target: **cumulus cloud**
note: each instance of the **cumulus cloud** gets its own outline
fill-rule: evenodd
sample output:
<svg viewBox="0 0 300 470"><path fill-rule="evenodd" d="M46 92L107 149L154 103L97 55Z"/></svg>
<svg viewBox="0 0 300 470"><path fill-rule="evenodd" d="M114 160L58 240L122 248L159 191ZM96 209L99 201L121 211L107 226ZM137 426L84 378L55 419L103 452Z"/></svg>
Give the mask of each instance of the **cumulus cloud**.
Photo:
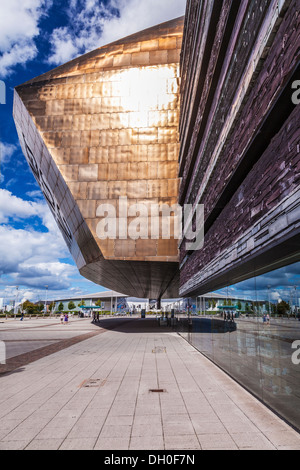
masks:
<svg viewBox="0 0 300 470"><path fill-rule="evenodd" d="M0 142L0 158L1 166L5 165L9 163L11 158L13 154L17 149L18 148L16 145L8 143L4 143Z"/></svg>
<svg viewBox="0 0 300 470"><path fill-rule="evenodd" d="M185 14L186 0L111 0L104 2L97 0L69 0L63 3L65 25L57 27L41 35L40 24L42 18L48 15L54 0L11 0L1 4L0 28L0 76L4 78L13 73L15 65L23 65L37 57L39 50L39 42L49 38L50 51L47 62L53 65L62 64L75 57L128 35L162 22L163 22Z"/></svg>
<svg viewBox="0 0 300 470"><path fill-rule="evenodd" d="M9 305L11 300L15 300L19 301L16 303L22 302L26 300L35 301L36 299L36 292L30 288L21 288L17 290L16 286L7 286L4 288L0 289L0 298L4 299L4 305Z"/></svg>
<svg viewBox="0 0 300 470"><path fill-rule="evenodd" d="M19 220L37 216L41 217L46 209L45 203L38 203L24 200L14 195L9 191L5 189L0 189L0 223L7 223L11 220Z"/></svg>
<svg viewBox="0 0 300 470"><path fill-rule="evenodd" d="M14 282L18 285L23 285L30 286L34 288L38 288L42 286L46 286L51 290L60 290L69 288L71 284L70 281L70 277L77 273L76 268L66 263L56 261L54 262L49 261L47 262L37 263L33 266L32 264L20 264L18 272L14 277Z"/></svg>
<svg viewBox="0 0 300 470"><path fill-rule="evenodd" d="M300 262L299 262L278 269L256 277L251 278L219 291L222 294L238 298L242 298L254 300L268 300L270 297L270 301L275 302L282 299L289 301L295 302L295 298L300 296L299 290L300 284Z"/></svg>
<svg viewBox="0 0 300 470"><path fill-rule="evenodd" d="M51 35L50 40L52 51L47 61L51 64L59 65L77 56L136 32L183 15L185 12L186 0L111 0L105 4L96 0L70 0L67 12L69 19L69 25L54 29Z"/></svg>
<svg viewBox="0 0 300 470"><path fill-rule="evenodd" d="M110 3L119 10L119 15L112 18L105 22L103 29L101 40L102 45L107 44L118 39L155 25L184 15L186 4L186 0L115 0Z"/></svg>
<svg viewBox="0 0 300 470"><path fill-rule="evenodd" d="M56 236L51 232L40 232L33 230L18 229L8 226L0 226L0 257L1 261L0 268L0 273L5 274L16 273L22 268L24 271L24 267L34 267L43 263L50 263L54 260L66 256L66 249L62 240L58 240Z"/></svg>
<svg viewBox="0 0 300 470"><path fill-rule="evenodd" d="M112 18L115 10L111 7L106 7L103 3L96 0L70 0L66 12L68 21L66 26L55 28L51 34L50 41L52 50L47 62L51 64L61 64L79 55L96 48L99 47L99 41L105 21Z"/></svg>
<svg viewBox="0 0 300 470"><path fill-rule="evenodd" d="M3 78L9 75L14 67L19 64L23 65L29 61L34 59L37 54L37 49L35 45L31 40L27 40L27 43L23 44L14 44L10 50L3 53L0 59L0 74Z"/></svg>
<svg viewBox="0 0 300 470"><path fill-rule="evenodd" d="M10 0L6 2L1 2L0 31L0 75L4 77L8 76L16 65L21 64L25 64L27 61L35 58L38 52L35 42L35 38L40 34L39 25L40 20L46 13L52 4L52 0L22 0L22 3L18 0Z"/></svg>
<svg viewBox="0 0 300 470"><path fill-rule="evenodd" d="M37 190L28 191L26 192L26 196L27 196L34 200L40 200L44 198L43 193L42 194L41 190L37 189Z"/></svg>
<svg viewBox="0 0 300 470"><path fill-rule="evenodd" d="M5 178L4 177L4 171L10 161L12 156L17 149L17 146L12 144L0 142L0 183L3 183Z"/></svg>
<svg viewBox="0 0 300 470"><path fill-rule="evenodd" d="M73 266L59 260L69 256L68 250L51 213L45 202L26 201L14 195L9 191L1 189L0 194L0 222L4 225L0 225L0 275L11 276L15 284L21 284L27 286L36 286L46 285L54 289L65 289L71 285L70 276L77 274L77 269ZM29 223L37 217L40 221L40 227L45 231L36 231ZM28 228L16 228L11 224L22 220L27 222Z"/></svg>
<svg viewBox="0 0 300 470"><path fill-rule="evenodd" d="M10 302L14 300L17 301L17 304L21 303L27 300L34 302L42 300L43 301L47 298L48 301L64 298L83 295L87 293L86 291L77 287L73 287L61 290L61 286L57 289L53 288L54 284L50 285L51 289L50 291L48 284L35 286L23 286L16 283L16 284L3 287L2 289L0 285L0 299L3 298L4 300L4 305L11 305ZM1 279L0 282L1 285Z"/></svg>

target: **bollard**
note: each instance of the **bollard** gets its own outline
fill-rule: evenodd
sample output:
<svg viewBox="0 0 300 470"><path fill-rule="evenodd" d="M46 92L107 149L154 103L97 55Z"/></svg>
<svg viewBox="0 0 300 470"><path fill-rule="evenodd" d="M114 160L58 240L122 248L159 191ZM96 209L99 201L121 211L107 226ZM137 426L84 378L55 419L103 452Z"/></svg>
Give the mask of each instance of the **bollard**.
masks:
<svg viewBox="0 0 300 470"><path fill-rule="evenodd" d="M6 348L5 343L4 341L0 341L0 364L6 364Z"/></svg>

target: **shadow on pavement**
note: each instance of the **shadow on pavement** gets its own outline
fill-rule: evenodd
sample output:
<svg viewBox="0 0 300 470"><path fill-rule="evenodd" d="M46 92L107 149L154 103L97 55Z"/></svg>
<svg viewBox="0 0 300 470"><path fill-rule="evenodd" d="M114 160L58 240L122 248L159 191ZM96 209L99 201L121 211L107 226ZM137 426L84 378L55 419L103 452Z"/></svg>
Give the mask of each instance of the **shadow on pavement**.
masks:
<svg viewBox="0 0 300 470"><path fill-rule="evenodd" d="M121 317L123 318L118 318L100 319L99 321L91 322L92 324L104 329L109 330L114 330L126 333L158 332L160 333L174 331L174 329L170 326L160 326L158 320L155 318L139 318Z"/></svg>

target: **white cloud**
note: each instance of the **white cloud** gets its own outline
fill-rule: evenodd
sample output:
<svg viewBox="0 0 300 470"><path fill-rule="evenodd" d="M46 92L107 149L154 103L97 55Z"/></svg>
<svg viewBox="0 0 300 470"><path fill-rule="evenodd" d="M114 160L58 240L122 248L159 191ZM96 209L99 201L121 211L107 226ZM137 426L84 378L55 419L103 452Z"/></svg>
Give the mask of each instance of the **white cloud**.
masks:
<svg viewBox="0 0 300 470"><path fill-rule="evenodd" d="M65 247L65 243L53 216L49 208L44 200L32 201L25 200L14 195L9 191L5 189L0 189L0 224L6 224L23 220L27 221L27 225L31 223L30 218L37 217L41 219L41 224L56 238L57 242L60 240L61 246ZM40 191L34 191L34 196L36 192L40 195ZM36 233L40 235L40 231Z"/></svg>
<svg viewBox="0 0 300 470"><path fill-rule="evenodd" d="M27 44L14 44L9 51L4 52L0 59L0 76L4 77L8 76L12 70L18 63L23 65L30 60L34 59L37 54L37 49L33 41L28 40Z"/></svg>
<svg viewBox="0 0 300 470"><path fill-rule="evenodd" d="M52 52L48 59L49 64L61 64L81 54L99 47L99 42L105 22L113 17L117 11L110 6L106 7L103 3L96 0L70 0L69 5L67 10L68 22L67 26L54 29L51 35L50 41L52 48Z"/></svg>
<svg viewBox="0 0 300 470"><path fill-rule="evenodd" d="M40 189L36 189L38 190L34 190L26 192L26 196L27 196L35 200L40 200L44 198L43 194Z"/></svg>
<svg viewBox="0 0 300 470"><path fill-rule="evenodd" d="M107 2L99 2L99 0L69 0L62 5L65 13L66 25L54 29L50 34L49 42L51 50L48 59L49 64L59 65L77 56L118 39L141 30L185 14L186 0L111 0ZM37 40L42 41L46 39L48 34L41 36L40 25L41 19L49 13L54 0L10 0L6 2L2 0L1 5L0 28L0 76L4 78L13 72L15 65L23 65L37 57L39 46Z"/></svg>
<svg viewBox="0 0 300 470"><path fill-rule="evenodd" d="M17 273L21 266L23 269L31 267L33 268L41 263L50 263L54 260L66 256L66 248L62 241L58 239L52 232L40 232L33 230L18 229L7 226L0 226L0 257L1 261L0 270L1 274Z"/></svg>
<svg viewBox="0 0 300 470"><path fill-rule="evenodd" d="M14 195L9 191L0 189L0 223L4 224L0 226L0 296L8 301L16 299L16 286L19 286L18 296L19 302L27 299L36 301L45 298L45 286L48 286L48 299L60 298L64 295L68 296L102 290L99 286L83 278L78 272L77 268L71 260L70 254L50 210L45 202L26 201ZM13 225L17 222L22 222L23 228ZM38 229L33 228L38 225ZM76 286L79 282L80 286Z"/></svg>
<svg viewBox="0 0 300 470"><path fill-rule="evenodd" d="M12 219L17 220L24 219L36 216L40 216L41 217L46 206L44 203L38 203L24 200L18 197L13 195L10 191L4 189L0 189L0 223L8 223Z"/></svg>
<svg viewBox="0 0 300 470"><path fill-rule="evenodd" d="M34 40L40 33L38 25L41 18L52 4L52 0L21 0L1 1L0 32L0 76L5 77L11 73L14 67L18 64L24 64L28 61L36 57L38 51Z"/></svg>
<svg viewBox="0 0 300 470"><path fill-rule="evenodd" d="M14 274L14 282L18 285L26 285L34 288L38 287L45 286L52 290L58 290L70 288L71 282L70 278L78 272L75 267L71 265L57 261L38 262L32 265L30 259L30 263L23 263L19 265L18 273Z"/></svg>
<svg viewBox="0 0 300 470"><path fill-rule="evenodd" d="M292 298L294 302L295 292L295 286L297 287L299 295L300 271L300 262L280 268L262 275L245 280L230 287L222 289L219 292L225 295L254 300L267 300L270 296L270 301L277 302L280 298L288 301Z"/></svg>
<svg viewBox="0 0 300 470"><path fill-rule="evenodd" d="M13 154L17 149L17 146L12 144L0 142L0 158L1 166L8 164Z"/></svg>
<svg viewBox="0 0 300 470"><path fill-rule="evenodd" d="M34 286L48 285L55 289L65 289L71 285L70 276L77 274L77 270L74 266L59 260L70 256L67 247L50 211L44 202L25 201L6 190L0 190L0 222L7 225L0 226L0 275L11 276L15 284ZM37 231L29 225L32 217L37 217L41 220L40 227L45 231ZM28 228L19 229L7 224L13 221L26 221Z"/></svg>
<svg viewBox="0 0 300 470"><path fill-rule="evenodd" d="M19 143L14 144L8 143L4 143L0 142L0 183L2 184L5 180L5 171L11 166L12 157L14 157L15 178L11 178L6 181L5 186L8 187L16 183L17 180L16 175L16 168L21 166L23 164L19 158L19 153L21 153L21 149Z"/></svg>
<svg viewBox="0 0 300 470"><path fill-rule="evenodd" d="M52 49L52 53L48 60L49 64L61 64L66 62L72 58L77 56L79 53L79 49L76 45L76 38L72 38L72 35L65 26L61 28L56 28L53 32L51 38Z"/></svg>
<svg viewBox="0 0 300 470"><path fill-rule="evenodd" d="M49 63L57 65L61 64L79 55L102 46L126 36L155 25L183 15L185 12L186 0L112 0L106 5L96 0L70 0L68 11L69 22L68 26L57 28L53 31L50 40L52 47L52 51L48 59Z"/></svg>
<svg viewBox="0 0 300 470"><path fill-rule="evenodd" d="M119 9L120 13L119 17L115 17L105 22L101 39L101 44L104 45L157 24L185 15L186 0L128 0L115 0L111 3Z"/></svg>

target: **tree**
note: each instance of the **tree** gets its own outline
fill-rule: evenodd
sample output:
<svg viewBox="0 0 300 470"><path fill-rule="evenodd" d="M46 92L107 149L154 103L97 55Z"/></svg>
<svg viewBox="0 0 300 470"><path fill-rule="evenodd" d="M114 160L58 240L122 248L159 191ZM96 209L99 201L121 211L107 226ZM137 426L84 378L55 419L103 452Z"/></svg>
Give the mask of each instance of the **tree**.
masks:
<svg viewBox="0 0 300 470"><path fill-rule="evenodd" d="M276 313L276 305L272 303L271 304L271 313L274 314Z"/></svg>
<svg viewBox="0 0 300 470"><path fill-rule="evenodd" d="M36 313L36 305L35 305L31 302L28 300L27 300L23 302L23 311L24 309L27 314L32 314Z"/></svg>
<svg viewBox="0 0 300 470"><path fill-rule="evenodd" d="M52 301L49 305L49 311L52 312L50 311L54 310L55 304L56 303Z"/></svg>
<svg viewBox="0 0 300 470"><path fill-rule="evenodd" d="M36 305L36 309L37 313L41 313L44 309L44 304L41 302Z"/></svg>
<svg viewBox="0 0 300 470"><path fill-rule="evenodd" d="M242 305L240 301L238 301L237 304L238 310L240 310L241 312L242 306Z"/></svg>
<svg viewBox="0 0 300 470"><path fill-rule="evenodd" d="M75 309L76 307L76 306L73 301L70 301L68 304L68 309L71 310Z"/></svg>
<svg viewBox="0 0 300 470"><path fill-rule="evenodd" d="M58 311L63 311L64 310L64 306L62 302L61 301L58 307Z"/></svg>
<svg viewBox="0 0 300 470"><path fill-rule="evenodd" d="M287 313L290 309L290 307L288 303L282 300L277 305L277 313L281 315L286 315Z"/></svg>

